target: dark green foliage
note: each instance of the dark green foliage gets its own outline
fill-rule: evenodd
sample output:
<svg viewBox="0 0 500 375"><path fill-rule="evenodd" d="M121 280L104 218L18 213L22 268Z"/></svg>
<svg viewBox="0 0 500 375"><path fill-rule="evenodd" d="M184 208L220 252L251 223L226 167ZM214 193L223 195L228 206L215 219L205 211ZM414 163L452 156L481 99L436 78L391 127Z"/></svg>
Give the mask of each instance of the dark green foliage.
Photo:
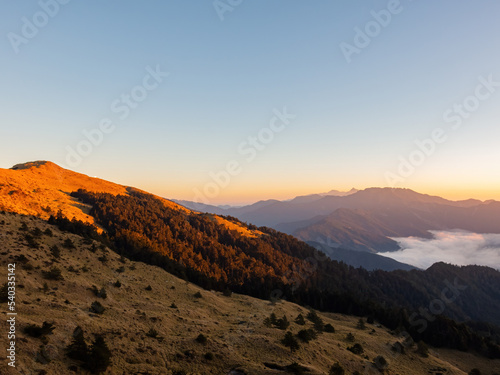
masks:
<svg viewBox="0 0 500 375"><path fill-rule="evenodd" d="M82 329L78 325L75 329L73 333L73 338L70 344L66 348L66 355L70 358L79 361L85 362L88 357L88 347L85 341L84 337L84 333Z"/></svg>
<svg viewBox="0 0 500 375"><path fill-rule="evenodd" d="M356 328L361 330L365 330L366 329L366 325L364 320L361 318L360 318L357 323Z"/></svg>
<svg viewBox="0 0 500 375"><path fill-rule="evenodd" d="M48 271L42 271L42 275L45 279L52 280L62 280L64 279L62 275L62 273L60 269L54 266Z"/></svg>
<svg viewBox="0 0 500 375"><path fill-rule="evenodd" d="M290 324L286 316L284 315L282 318L278 319L276 326L278 329L282 330L286 330L290 325Z"/></svg>
<svg viewBox="0 0 500 375"><path fill-rule="evenodd" d="M350 347L347 347L347 351L348 350L357 355L360 355L364 353L364 350L361 344L357 343Z"/></svg>
<svg viewBox="0 0 500 375"><path fill-rule="evenodd" d="M207 342L207 337L205 335L201 334L199 334L196 339L197 342L201 344L206 344Z"/></svg>
<svg viewBox="0 0 500 375"><path fill-rule="evenodd" d="M152 289L151 285L149 285L144 289L147 291L152 291Z"/></svg>
<svg viewBox="0 0 500 375"><path fill-rule="evenodd" d="M383 356L380 355L376 357L373 362L374 366L379 370L383 370L387 369L389 365L387 361Z"/></svg>
<svg viewBox="0 0 500 375"><path fill-rule="evenodd" d="M43 234L43 233L40 228L36 227L31 231L32 236L36 238L40 238Z"/></svg>
<svg viewBox="0 0 500 375"><path fill-rule="evenodd" d="M55 246L51 246L50 251L50 252L54 258L58 259L61 255L61 251L57 245L53 245Z"/></svg>
<svg viewBox="0 0 500 375"><path fill-rule="evenodd" d="M304 329L302 330L301 330L297 333L297 337L302 341L306 343L317 338L317 332L313 329Z"/></svg>
<svg viewBox="0 0 500 375"><path fill-rule="evenodd" d="M103 314L105 310L105 308L99 301L95 301L91 304L90 311L97 314Z"/></svg>
<svg viewBox="0 0 500 375"><path fill-rule="evenodd" d="M296 324L301 325L305 325L306 323L306 322L302 314L300 314L296 317L295 322Z"/></svg>
<svg viewBox="0 0 500 375"><path fill-rule="evenodd" d="M428 347L423 341L419 341L417 344L417 353L421 355L423 357L427 357L429 356L429 352Z"/></svg>
<svg viewBox="0 0 500 375"><path fill-rule="evenodd" d="M229 287L232 291L268 300L274 290L279 290L292 302L332 312L371 317L391 329L402 327L417 341L422 340L433 345L465 350L474 349L492 357L500 357L500 328L492 328L487 339L476 334L487 330L471 329L473 323L460 324L442 315L426 321L426 328L410 323L409 317L421 307L439 297L444 273L449 281L458 280L459 285L467 285L460 298L463 303L447 306L445 313L452 318L463 320L470 317L478 321L481 316L499 323L498 303L481 304L478 296L487 296L492 300L500 278L500 273L486 267L472 266L460 268L439 263L424 271L401 272L367 271L361 268L356 269L325 258L324 254L291 236L263 227L259 228L265 235L258 238L240 236L205 215L182 212L166 207L162 201L151 195L132 190L126 195L95 193L78 190L73 196L92 206L90 213L106 231L102 238L121 255L161 267L177 276L208 289L223 290ZM74 221L68 221L61 224L76 231L86 232L87 227ZM281 280L294 280L296 275L307 275L307 283L292 285ZM307 259L319 259L323 259L311 274ZM315 328L322 330L319 322ZM59 215L53 220L61 221Z"/></svg>
<svg viewBox="0 0 500 375"><path fill-rule="evenodd" d="M404 354L406 353L405 346L398 341L394 343L393 343L391 347L391 350L397 353Z"/></svg>
<svg viewBox="0 0 500 375"><path fill-rule="evenodd" d="M159 334L159 333L156 329L152 328L146 333L146 336L153 338L157 338Z"/></svg>
<svg viewBox="0 0 500 375"><path fill-rule="evenodd" d="M121 283L118 279L113 285L114 287L119 288L123 285Z"/></svg>
<svg viewBox="0 0 500 375"><path fill-rule="evenodd" d="M288 331L285 335L285 336L281 341L284 346L289 347L291 352L293 352L299 349L300 347L299 343L298 342L294 336L292 332Z"/></svg>
<svg viewBox="0 0 500 375"><path fill-rule="evenodd" d="M6 283L4 283L0 289L0 303L4 303L8 302L8 284Z"/></svg>
<svg viewBox="0 0 500 375"><path fill-rule="evenodd" d="M284 367L284 370L288 373L296 374L299 375L307 373L305 372L310 372L308 368L301 365L296 362L293 363Z"/></svg>
<svg viewBox="0 0 500 375"><path fill-rule="evenodd" d="M329 373L329 375L343 375L345 374L345 370L344 369L340 364L341 363L337 362L335 364L331 366Z"/></svg>
<svg viewBox="0 0 500 375"><path fill-rule="evenodd" d="M67 249L74 249L75 247L74 243L73 242L70 238L66 238L64 241L62 246Z"/></svg>
<svg viewBox="0 0 500 375"><path fill-rule="evenodd" d="M307 319L314 323L314 327L318 332L322 332L324 329L324 323L320 316L318 315L316 311L312 310L307 314Z"/></svg>
<svg viewBox="0 0 500 375"><path fill-rule="evenodd" d="M277 319L276 314L271 312L270 316L265 318L264 321L264 325L267 327L275 327L282 330L286 330L290 325L289 321L285 315L281 318Z"/></svg>
<svg viewBox="0 0 500 375"><path fill-rule="evenodd" d="M329 333L333 333L335 332L335 328L329 323L325 325L323 331Z"/></svg>
<svg viewBox="0 0 500 375"><path fill-rule="evenodd" d="M84 366L86 368L93 374L99 374L105 372L110 364L111 352L108 347L102 335L96 335L95 339L90 348L89 353L88 359Z"/></svg>
<svg viewBox="0 0 500 375"><path fill-rule="evenodd" d="M39 244L35 238L30 234L25 234L25 236L24 237L28 245L28 247L35 249L38 249L40 245Z"/></svg>
<svg viewBox="0 0 500 375"><path fill-rule="evenodd" d="M94 294L96 296L100 298L105 299L107 298L107 293L104 287L103 287L100 289L98 289L94 284L91 289L91 290Z"/></svg>
<svg viewBox="0 0 500 375"><path fill-rule="evenodd" d="M55 324L44 321L41 326L38 326L34 324L30 325L27 325L23 330L24 333L32 337L39 338L52 334L52 332L55 328L53 324Z"/></svg>
<svg viewBox="0 0 500 375"><path fill-rule="evenodd" d="M268 368L275 370L278 370L294 374L304 374L311 371L306 367L302 366L296 362L293 363L289 365L285 366L274 363L264 362L264 365Z"/></svg>
<svg viewBox="0 0 500 375"><path fill-rule="evenodd" d="M211 360L210 361L214 359L214 357L213 353L209 352L208 352L204 354L204 358L207 360Z"/></svg>

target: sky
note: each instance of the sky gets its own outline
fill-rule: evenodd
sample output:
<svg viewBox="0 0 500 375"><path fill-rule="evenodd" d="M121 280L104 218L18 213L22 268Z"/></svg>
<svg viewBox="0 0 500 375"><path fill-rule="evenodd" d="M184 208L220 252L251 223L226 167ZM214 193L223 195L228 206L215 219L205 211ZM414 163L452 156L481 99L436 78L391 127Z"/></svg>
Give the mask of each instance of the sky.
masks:
<svg viewBox="0 0 500 375"><path fill-rule="evenodd" d="M130 186L134 186L168 198L195 200L213 204L242 204L270 198L286 199L303 194L377 186L404 187L453 199L500 199L500 48L500 2L492 0L397 1L303 0L128 1L27 0L2 2L0 6L0 156L0 169L31 160L50 160L66 168Z"/></svg>
<svg viewBox="0 0 500 375"><path fill-rule="evenodd" d="M426 269L436 262L444 261L443 262L461 266L474 264L477 265L488 266L500 270L500 234L481 234L462 231L431 231L433 238L429 239L415 237L399 238L395 238L402 250L378 254L392 258L400 262L407 263L422 269Z"/></svg>

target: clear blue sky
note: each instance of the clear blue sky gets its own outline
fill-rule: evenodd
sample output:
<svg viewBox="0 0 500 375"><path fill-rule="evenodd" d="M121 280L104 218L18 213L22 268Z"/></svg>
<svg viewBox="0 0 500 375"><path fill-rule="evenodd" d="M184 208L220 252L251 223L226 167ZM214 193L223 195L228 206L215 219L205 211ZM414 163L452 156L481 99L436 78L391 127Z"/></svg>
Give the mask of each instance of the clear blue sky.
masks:
<svg viewBox="0 0 500 375"><path fill-rule="evenodd" d="M399 1L351 1L244 0L220 17L211 1L116 1L72 1L46 12L37 1L4 1L0 6L0 88L0 167L6 168L23 161L45 159L86 174L137 187L171 198L193 199L197 188L210 203L240 203L330 190L394 185L455 198L471 197L500 199L500 87L479 88L481 77L500 83L500 2L492 0ZM85 138L82 132L98 128L102 119L111 119L113 130L79 162L68 165L68 146L75 150ZM248 143L247 137L270 134L269 125L275 111L285 109L295 116L270 142L259 148ZM415 140L429 138L439 127L445 134L421 163ZM238 167L226 186L224 177L214 189L210 175L225 169L229 161L235 161ZM147 93L125 116L121 97L135 89L136 95ZM356 28L373 34L366 47L355 47ZM146 76L157 67L170 74L158 84ZM408 173L401 173L401 157L408 159L414 152L414 165ZM444 114L468 99L468 111L457 120L457 112ZM343 42L359 49L348 62L340 46ZM390 21L376 21L371 11L388 13L392 9ZM146 77L149 87L158 86L150 91L140 87ZM27 21L34 24L36 35L32 35Z"/></svg>

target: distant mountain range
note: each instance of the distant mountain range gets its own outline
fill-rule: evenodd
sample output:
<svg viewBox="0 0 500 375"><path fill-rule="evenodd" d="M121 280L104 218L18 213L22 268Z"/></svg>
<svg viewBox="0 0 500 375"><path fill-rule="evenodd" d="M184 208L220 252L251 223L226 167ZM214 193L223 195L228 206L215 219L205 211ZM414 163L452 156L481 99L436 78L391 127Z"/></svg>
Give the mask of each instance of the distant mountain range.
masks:
<svg viewBox="0 0 500 375"><path fill-rule="evenodd" d="M399 250L399 245L391 238L413 236L431 238L430 230L449 230L460 229L478 233L500 233L500 202L474 200L452 201L440 197L417 193L409 189L381 188L370 188L360 191L352 190L348 195L312 195L296 198L289 201L268 200L242 207L222 209L216 206L202 205L192 202L178 201L178 203L195 210L233 216L243 221L263 226L267 226L293 235L302 240L329 244L329 246L375 253Z"/></svg>

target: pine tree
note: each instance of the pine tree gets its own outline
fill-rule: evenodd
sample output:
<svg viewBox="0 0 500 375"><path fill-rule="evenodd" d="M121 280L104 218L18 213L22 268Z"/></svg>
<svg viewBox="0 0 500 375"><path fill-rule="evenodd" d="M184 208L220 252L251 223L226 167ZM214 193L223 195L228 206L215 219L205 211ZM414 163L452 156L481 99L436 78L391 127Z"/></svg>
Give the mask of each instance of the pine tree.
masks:
<svg viewBox="0 0 500 375"><path fill-rule="evenodd" d="M70 345L66 346L66 353L69 358L80 361L85 362L88 356L88 348L84 338L84 333L80 326L75 328L73 335L73 339Z"/></svg>
<svg viewBox="0 0 500 375"><path fill-rule="evenodd" d="M296 317L295 322L296 324L301 325L305 325L306 323L306 322L302 314L300 314Z"/></svg>
<svg viewBox="0 0 500 375"><path fill-rule="evenodd" d="M94 374L99 374L105 371L110 364L111 353L102 335L96 335L95 339L91 346L86 367Z"/></svg>
<svg viewBox="0 0 500 375"><path fill-rule="evenodd" d="M293 332L288 331L285 335L284 339L282 340L282 344L290 348L291 352L295 352L294 351L299 349L300 347L298 342L292 333Z"/></svg>

